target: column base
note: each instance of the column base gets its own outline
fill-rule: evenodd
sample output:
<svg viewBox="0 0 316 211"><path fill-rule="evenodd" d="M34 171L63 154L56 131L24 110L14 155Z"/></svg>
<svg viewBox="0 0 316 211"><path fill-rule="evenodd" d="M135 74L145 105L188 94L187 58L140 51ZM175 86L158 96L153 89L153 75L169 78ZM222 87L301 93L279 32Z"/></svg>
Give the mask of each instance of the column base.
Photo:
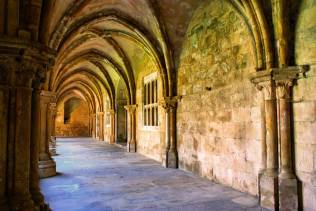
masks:
<svg viewBox="0 0 316 211"><path fill-rule="evenodd" d="M48 150L50 151L49 152L51 156L56 156L57 155L56 148L52 148Z"/></svg>
<svg viewBox="0 0 316 211"><path fill-rule="evenodd" d="M278 210L279 206L278 195L278 177L275 175L268 175L265 173L261 175L260 179L259 177L260 198L260 206L271 210Z"/></svg>
<svg viewBox="0 0 316 211"><path fill-rule="evenodd" d="M50 210L49 206L45 203L44 197L40 191L41 190L33 190L35 191L31 191L32 198L36 206L42 211L48 211Z"/></svg>
<svg viewBox="0 0 316 211"><path fill-rule="evenodd" d="M165 156L163 158L163 166L167 168L178 168L178 165L177 152L169 150L170 151L166 152Z"/></svg>
<svg viewBox="0 0 316 211"><path fill-rule="evenodd" d="M127 152L137 153L136 152L136 143L134 142L129 142L127 145Z"/></svg>
<svg viewBox="0 0 316 211"><path fill-rule="evenodd" d="M280 177L279 180L279 206L281 211L284 210L298 210L298 196L297 183L297 179L295 178L284 178Z"/></svg>
<svg viewBox="0 0 316 211"><path fill-rule="evenodd" d="M39 174L40 178L44 178L54 176L56 175L56 164L54 160L52 159L48 159L50 160L39 161Z"/></svg>
<svg viewBox="0 0 316 211"><path fill-rule="evenodd" d="M20 210L27 211L39 211L39 208L35 206L35 205L32 199L30 194L16 194L10 197L10 211L22 211Z"/></svg>
<svg viewBox="0 0 316 211"><path fill-rule="evenodd" d="M111 135L110 138L110 144L114 144L115 143L115 139L114 136Z"/></svg>
<svg viewBox="0 0 316 211"><path fill-rule="evenodd" d="M49 145L49 151L51 156L55 156L56 154L56 141L55 137L51 137L51 139Z"/></svg>

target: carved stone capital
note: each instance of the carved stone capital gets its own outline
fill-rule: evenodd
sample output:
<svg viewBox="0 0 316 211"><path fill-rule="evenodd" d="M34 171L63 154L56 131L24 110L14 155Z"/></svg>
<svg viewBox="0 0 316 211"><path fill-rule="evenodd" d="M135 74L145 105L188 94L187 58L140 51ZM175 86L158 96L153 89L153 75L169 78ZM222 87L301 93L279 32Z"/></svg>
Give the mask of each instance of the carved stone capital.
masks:
<svg viewBox="0 0 316 211"><path fill-rule="evenodd" d="M6 38L0 38L0 67L1 71L0 75L0 83L4 83L2 81L6 81L5 83L9 83L13 86L34 88L39 90L41 84L44 80L49 67L53 65L56 53L52 50L45 46L39 43L31 43L21 40ZM6 74L5 79L3 76L5 71L11 74ZM6 71L1 70L3 69Z"/></svg>
<svg viewBox="0 0 316 211"><path fill-rule="evenodd" d="M274 68L273 71L273 78L275 81L277 88L278 99L289 99L291 96L291 91L292 87L297 79L301 77L301 75L304 75L308 70L309 69L305 66L291 66L293 67Z"/></svg>
<svg viewBox="0 0 316 211"><path fill-rule="evenodd" d="M33 80L40 65L35 62L34 62L30 60L24 59L21 61L16 63L15 76L15 85L19 87L32 87Z"/></svg>
<svg viewBox="0 0 316 211"><path fill-rule="evenodd" d="M0 55L0 85L11 85L12 83L14 68L14 60L11 58L7 56Z"/></svg>
<svg viewBox="0 0 316 211"><path fill-rule="evenodd" d="M293 85L293 81L291 80L282 80L282 82L278 82L277 85L277 89L278 99L290 99L291 97L291 90Z"/></svg>
<svg viewBox="0 0 316 211"><path fill-rule="evenodd" d="M275 99L275 84L273 80L273 73L271 69L270 70L260 71L253 73L249 76L250 81L254 84L257 89L263 92L265 100L268 100Z"/></svg>
<svg viewBox="0 0 316 211"><path fill-rule="evenodd" d="M50 109L54 117L55 114L56 116L57 111L57 107L56 103L52 103L52 101L49 105L49 109Z"/></svg>
<svg viewBox="0 0 316 211"><path fill-rule="evenodd" d="M135 105L127 105L123 107L130 113L135 113L137 108L137 104L133 104Z"/></svg>
<svg viewBox="0 0 316 211"><path fill-rule="evenodd" d="M41 102L48 104L49 103L55 103L56 101L56 94L53 92L42 90L40 94L41 100Z"/></svg>
<svg viewBox="0 0 316 211"><path fill-rule="evenodd" d="M290 92L289 91L291 86L293 86L294 81L299 78L303 75L308 71L308 67L306 66L294 66L292 67L272 68L264 71L260 71L253 73L249 76L250 81L261 91L263 91L265 96L265 99L274 99L274 91L276 87L277 87L279 97L288 97Z"/></svg>
<svg viewBox="0 0 316 211"><path fill-rule="evenodd" d="M166 112L173 110L175 110L177 108L177 104L181 99L183 97L179 96L175 96L171 97L168 97L164 98L164 100L160 102L159 103L160 106L166 110Z"/></svg>

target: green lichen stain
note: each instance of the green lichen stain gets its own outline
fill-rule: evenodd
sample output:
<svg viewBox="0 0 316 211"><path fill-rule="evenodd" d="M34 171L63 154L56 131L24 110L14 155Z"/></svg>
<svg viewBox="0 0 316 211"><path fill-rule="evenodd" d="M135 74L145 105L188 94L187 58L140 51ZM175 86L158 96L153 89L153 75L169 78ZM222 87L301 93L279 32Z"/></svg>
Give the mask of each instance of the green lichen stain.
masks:
<svg viewBox="0 0 316 211"><path fill-rule="evenodd" d="M297 22L296 27L296 38L295 43L296 63L299 64L313 63L316 62L316 21L315 23L316 15L316 0L303 0L301 5Z"/></svg>
<svg viewBox="0 0 316 211"><path fill-rule="evenodd" d="M240 81L244 80L254 66L254 56L251 36L245 23L241 16L239 16L232 6L226 2L217 0L206 1L198 8L194 14L188 29L186 38L180 60L179 77L178 83L181 86L187 83L194 83L192 88L186 88L186 94L203 91L203 86L210 86L213 88L217 88L228 85L236 81Z"/></svg>

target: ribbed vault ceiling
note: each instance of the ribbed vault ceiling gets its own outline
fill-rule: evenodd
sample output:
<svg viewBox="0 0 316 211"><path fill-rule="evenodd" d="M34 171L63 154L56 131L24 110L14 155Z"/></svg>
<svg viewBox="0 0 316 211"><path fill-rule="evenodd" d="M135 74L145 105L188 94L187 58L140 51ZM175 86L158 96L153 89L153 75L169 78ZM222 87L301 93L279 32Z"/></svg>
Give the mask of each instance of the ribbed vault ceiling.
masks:
<svg viewBox="0 0 316 211"><path fill-rule="evenodd" d="M40 33L42 41L57 52L57 56L54 68L50 71L46 85L46 89L57 92L59 98L63 98L69 95L81 93L80 97L91 103L90 107L103 109L104 96L108 96L113 108L115 104L115 93L119 86L125 86L127 100L130 105L136 102L136 83L139 72L139 64L144 60L151 60L160 72L163 83L164 96L172 95L173 90L169 82L173 77L174 67L173 52L179 52L188 23L194 10L200 2L196 0L175 0L171 1L135 0L53 0L47 2L44 6L45 15Z"/></svg>
<svg viewBox="0 0 316 211"><path fill-rule="evenodd" d="M58 96L65 96L64 92L69 92L74 89L88 100L93 101L95 105L89 105L102 111L105 95L110 98L110 108L114 108L117 90L126 90L127 104L134 104L136 100L136 84L143 61L151 61L159 72L163 88L163 95L167 97L176 95L176 69L188 25L196 8L203 0L52 0L43 2L41 23L39 34L39 40L57 52L55 65L48 74L45 89L57 92ZM256 0L225 0L233 5L237 11L245 20L253 37L253 44L256 55L258 69L269 67L272 63L271 45L269 35L267 31L268 26L264 17L260 1Z"/></svg>

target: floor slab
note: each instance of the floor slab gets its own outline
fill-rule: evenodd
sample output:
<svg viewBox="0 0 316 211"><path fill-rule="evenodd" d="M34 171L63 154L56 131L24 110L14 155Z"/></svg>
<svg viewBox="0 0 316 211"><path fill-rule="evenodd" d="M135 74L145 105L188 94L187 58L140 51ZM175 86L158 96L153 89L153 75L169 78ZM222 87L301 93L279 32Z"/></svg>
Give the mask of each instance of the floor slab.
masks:
<svg viewBox="0 0 316 211"><path fill-rule="evenodd" d="M198 210L217 211L229 210L234 211L245 210L249 211L262 210L258 205L258 199L249 195L234 190L228 187L223 186L181 170L164 168L158 163L139 154L131 153L127 153L124 149L88 138L57 139L57 150L58 156L53 157L57 164L58 175L54 177L43 179L41 181L41 188L46 200L53 211L106 211L123 210L129 211L133 210L150 211L171 211L175 210L188 211Z"/></svg>

